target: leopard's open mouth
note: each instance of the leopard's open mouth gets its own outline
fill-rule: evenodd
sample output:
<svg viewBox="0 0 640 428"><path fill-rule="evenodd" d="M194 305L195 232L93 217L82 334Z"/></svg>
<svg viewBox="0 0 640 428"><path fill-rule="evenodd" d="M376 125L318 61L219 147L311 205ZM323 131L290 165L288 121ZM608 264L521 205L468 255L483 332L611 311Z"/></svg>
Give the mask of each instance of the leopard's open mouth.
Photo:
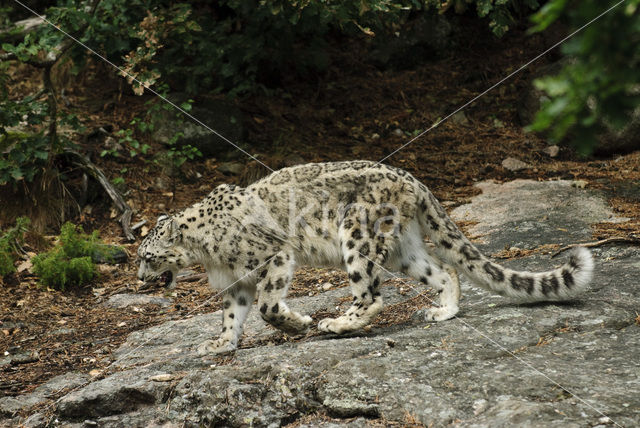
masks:
<svg viewBox="0 0 640 428"><path fill-rule="evenodd" d="M167 271L166 271L159 276L158 279L165 287L169 287L172 283L173 278L173 274L171 270Z"/></svg>

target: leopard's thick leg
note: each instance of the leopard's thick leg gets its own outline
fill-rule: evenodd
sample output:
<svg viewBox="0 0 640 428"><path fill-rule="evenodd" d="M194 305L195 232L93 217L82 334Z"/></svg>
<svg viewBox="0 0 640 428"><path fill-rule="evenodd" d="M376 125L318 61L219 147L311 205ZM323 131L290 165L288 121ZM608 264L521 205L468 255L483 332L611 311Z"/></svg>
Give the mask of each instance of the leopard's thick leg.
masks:
<svg viewBox="0 0 640 428"><path fill-rule="evenodd" d="M321 320L317 327L321 331L341 334L359 329L369 324L383 308L383 301L379 288L381 281L381 267L388 255L388 245L394 238L388 234L382 234L371 237L368 229L357 222L346 219L340 229L341 247L353 295L353 303L344 315L334 319L328 318Z"/></svg>
<svg viewBox="0 0 640 428"><path fill-rule="evenodd" d="M429 321L441 321L453 318L459 312L459 301L461 293L459 280L457 271L448 265L444 265L442 271L440 271L441 277L428 285L432 285L439 293L439 307L432 307L427 310L425 318Z"/></svg>
<svg viewBox="0 0 640 428"><path fill-rule="evenodd" d="M291 335L302 334L306 332L312 322L312 318L290 310L284 299L292 278L293 271L295 264L294 260L291 254L283 251L274 255L269 263L260 274L262 278L258 283L257 287L259 295L258 298L258 307L262 318L270 324L282 331Z"/></svg>
<svg viewBox="0 0 640 428"><path fill-rule="evenodd" d="M214 340L208 340L198 346L198 353L201 355L217 354L231 352L235 350L242 335L244 323L254 299L256 289L255 285L241 284L232 288L225 293L223 299L222 324L223 325L221 334L219 338Z"/></svg>
<svg viewBox="0 0 640 428"><path fill-rule="evenodd" d="M432 255L429 255L425 249L419 249L413 251L410 257L405 256L401 263L401 271L426 285L431 287L439 293L439 306L428 309L426 315L426 319L430 321L440 321L453 318L459 310L460 286L457 272L451 267L443 263Z"/></svg>

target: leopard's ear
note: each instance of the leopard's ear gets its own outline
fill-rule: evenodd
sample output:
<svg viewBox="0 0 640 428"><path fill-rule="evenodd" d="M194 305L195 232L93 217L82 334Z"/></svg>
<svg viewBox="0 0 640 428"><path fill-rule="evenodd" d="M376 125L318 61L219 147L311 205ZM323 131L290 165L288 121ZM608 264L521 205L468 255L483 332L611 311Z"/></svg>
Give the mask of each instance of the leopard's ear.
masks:
<svg viewBox="0 0 640 428"><path fill-rule="evenodd" d="M174 242L180 242L182 239L182 232L179 224L172 218L170 220L170 230L169 228L170 234L170 239Z"/></svg>
<svg viewBox="0 0 640 428"><path fill-rule="evenodd" d="M158 216L157 220L157 224L158 224L171 218L169 214L164 213L159 216Z"/></svg>
<svg viewBox="0 0 640 428"><path fill-rule="evenodd" d="M163 237L164 245L170 246L174 244L178 243L182 241L182 232L179 224L174 218L167 216L161 220L162 216L157 221L169 222L166 227L166 232Z"/></svg>

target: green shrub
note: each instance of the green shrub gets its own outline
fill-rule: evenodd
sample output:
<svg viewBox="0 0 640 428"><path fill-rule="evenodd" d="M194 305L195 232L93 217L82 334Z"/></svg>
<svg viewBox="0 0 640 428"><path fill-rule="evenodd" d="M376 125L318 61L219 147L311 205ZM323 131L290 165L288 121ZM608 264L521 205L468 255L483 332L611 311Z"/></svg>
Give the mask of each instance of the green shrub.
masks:
<svg viewBox="0 0 640 428"><path fill-rule="evenodd" d="M326 70L329 64L328 45L336 36L359 37L364 34L368 37L383 33L395 33L411 16L427 10L431 13L445 13L450 8L452 12L463 13L468 7L476 10L477 16L487 21L494 34L501 36L523 15L538 7L538 0L462 0L443 2L439 0L361 0L355 1L333 0L309 0L303 1L281 0L266 1L246 0L225 0L209 5L152 1L148 10L141 10L140 5L123 3L129 20L126 36L119 30L110 30L109 35L119 34L132 48L125 56L125 70L147 85L163 80L174 88L193 93L210 89L226 92L232 96L263 89L267 86L277 86L282 74L297 74L302 77L314 72ZM110 22L109 11L103 12L103 22ZM142 94L142 87L134 82L134 90Z"/></svg>
<svg viewBox="0 0 640 428"><path fill-rule="evenodd" d="M303 78L327 70L330 64L329 43L347 38L381 37L385 34L394 34L415 15L421 13L464 13L468 7L485 21L496 35L503 35L521 16L538 7L538 0L351 0L260 0L222 0L218 2L181 2L161 0L104 0L95 2L97 9L87 8L87 1L73 0L48 1L52 6L42 11L49 21L122 68L135 93L143 94L143 84L161 93L159 82L164 82L170 90L198 94L210 91L223 92L231 97L278 87L285 75ZM56 108L55 93L63 89L44 84L48 99L42 99L42 91L18 99L9 96L11 82L8 61L0 61L0 171L0 185L33 181L42 170L54 166L56 157L66 149L74 147L72 139L54 131L63 124L79 134L83 129L79 120L68 108ZM34 29L20 41L0 44L1 50L23 62L38 63L50 53L58 51L69 38L53 26L44 24ZM74 42L60 61L71 59L71 73L79 73L86 67L89 56L85 46ZM119 138L131 157L146 153L149 147L135 139L130 131L122 130ZM198 153L171 149L168 155L177 165ZM115 151L104 151L103 155L116 155ZM18 125L22 131L14 132Z"/></svg>
<svg viewBox="0 0 640 428"><path fill-rule="evenodd" d="M0 186L9 183L16 183L21 180L32 181L35 175L45 166L49 156L49 142L43 132L15 132L10 129L16 129L20 123L26 122L30 127L36 129L44 123L48 112L47 104L33 96L27 96L20 100L10 100L8 90L10 83L8 71L10 63L6 62L0 62L0 151L2 155L0 159Z"/></svg>
<svg viewBox="0 0 640 428"><path fill-rule="evenodd" d="M3 247L4 248L0 248L0 276L4 276L15 271L14 261L15 261L11 253L7 249Z"/></svg>
<svg viewBox="0 0 640 428"><path fill-rule="evenodd" d="M618 130L630 122L634 111L640 106L640 74L638 70L640 59L640 0L630 0L608 12L562 45L561 50L572 61L567 61L558 75L541 78L535 82L536 87L546 93L548 97L529 129L535 131L546 131L553 142L558 142L566 138L581 152L587 155L597 147L599 135L605 132L607 124ZM593 19L615 3L608 4L595 0L587 0L580 2L569 2L565 0L550 0L533 17L534 31L542 31L555 21L562 20L572 28L578 28Z"/></svg>
<svg viewBox="0 0 640 428"><path fill-rule="evenodd" d="M24 235L28 228L30 221L28 217L20 217L16 219L16 225L5 232L0 239L0 277L16 271L14 265L19 246L24 240Z"/></svg>
<svg viewBox="0 0 640 428"><path fill-rule="evenodd" d="M68 286L78 286L86 284L97 276L97 271L95 265L95 261L107 261L112 260L116 252L121 251L118 247L108 246L101 242L97 230L88 235L83 232L82 228L71 223L66 223L62 226L59 240L59 244L51 250L37 256L32 259L34 273L38 275L42 284L58 289L64 289Z"/></svg>
<svg viewBox="0 0 640 428"><path fill-rule="evenodd" d="M521 16L538 7L538 0L453 0L445 2L438 0L276 0L223 0L216 2L181 2L161 0L133 1L102 0L93 15L80 0L59 0L44 12L49 20L72 34L88 23L86 29L75 36L110 60L122 66L137 93L141 94L143 89L131 76L148 86L161 81L168 83L172 89L195 93L213 89L234 95L259 90L268 85L277 85L282 74L297 74L304 78L309 72L324 71L329 65L328 42L337 37L370 37L389 30L393 33L414 14L427 10L431 13L464 13L466 9L475 10L477 16L485 21L496 35L503 35ZM43 25L22 42L14 45L6 43L2 47L25 61L56 48L66 37L53 27ZM76 73L84 67L88 56L86 48L75 44L70 52Z"/></svg>
<svg viewBox="0 0 640 428"><path fill-rule="evenodd" d="M73 224L68 222L62 226L59 239L61 244L61 247L66 257L71 258L92 257L92 254L96 251L100 251L100 242L98 232L94 231L89 235L84 234L82 228Z"/></svg>
<svg viewBox="0 0 640 428"><path fill-rule="evenodd" d="M69 258L65 256L63 249L60 247L33 258L33 270L40 278L40 282L45 285L58 289L65 289L66 286L73 286L82 285L92 280L96 275L96 269L90 257Z"/></svg>

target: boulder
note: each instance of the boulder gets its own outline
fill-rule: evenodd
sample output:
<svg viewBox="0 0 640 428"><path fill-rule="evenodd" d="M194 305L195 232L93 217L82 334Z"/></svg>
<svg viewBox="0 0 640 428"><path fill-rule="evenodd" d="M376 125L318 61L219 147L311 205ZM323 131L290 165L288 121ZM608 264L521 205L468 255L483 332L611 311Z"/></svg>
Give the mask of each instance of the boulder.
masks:
<svg viewBox="0 0 640 428"><path fill-rule="evenodd" d="M591 224L602 222L625 222L627 218L617 216L610 208L603 194L575 186L572 180L558 180L543 182L525 179L520 179L501 184L490 181L485 181L475 184L483 193L473 198L472 203L455 208L450 214L455 221L464 221L476 223L467 230L471 236L476 236L491 253L512 247L532 249L545 244L558 244L563 245L587 241L591 238Z"/></svg>
<svg viewBox="0 0 640 428"><path fill-rule="evenodd" d="M510 171L515 172L525 169L531 168L532 167L528 164L518 159L511 157L507 157L501 162L502 167Z"/></svg>
<svg viewBox="0 0 640 428"><path fill-rule="evenodd" d="M128 294L117 294L110 296L108 300L102 304L107 307L122 309L130 306L157 305L164 308L169 306L172 304L172 300L162 297L143 294Z"/></svg>
<svg viewBox="0 0 640 428"><path fill-rule="evenodd" d="M464 280L460 314L453 320L427 324L422 307L404 322L385 324L347 335L321 335L314 329L304 338L291 339L265 324L255 308L250 312L241 348L231 356L198 356L197 345L221 333L220 311L176 320L132 333L112 357L114 361L105 377L70 391L56 402L55 415L61 425L115 427L172 426L277 426L290 425L335 427L344 421L353 427L365 427L372 419L382 425L410 425L475 427L548 426L577 427L603 425L636 426L640 404L637 352L640 346L640 332L636 320L640 299L637 289L640 251L635 247L594 248L596 263L592 287L572 302L523 304L490 293ZM479 237L478 246L487 255L513 245L532 247L589 240L593 223L616 219L608 208L606 195L596 190L575 188L569 183L519 180L501 185L487 182L479 187L485 192L451 213L456 219L476 222L471 234ZM345 310L350 300L349 288L337 288L314 296L289 299L291 308L320 316ZM502 263L513 269L545 270L562 263L539 251L525 257ZM390 283L383 284L382 293L387 307L407 300L425 288L408 280L409 295Z"/></svg>
<svg viewBox="0 0 640 428"><path fill-rule="evenodd" d="M14 397L9 396L0 398L0 426L2 426L2 416L9 417L21 411L30 409L47 402L53 397L61 391L73 389L88 383L90 378L88 375L75 372L70 372L65 374L57 376L35 389L32 393ZM41 418L35 416L38 412L34 412L31 422L32 423Z"/></svg>

